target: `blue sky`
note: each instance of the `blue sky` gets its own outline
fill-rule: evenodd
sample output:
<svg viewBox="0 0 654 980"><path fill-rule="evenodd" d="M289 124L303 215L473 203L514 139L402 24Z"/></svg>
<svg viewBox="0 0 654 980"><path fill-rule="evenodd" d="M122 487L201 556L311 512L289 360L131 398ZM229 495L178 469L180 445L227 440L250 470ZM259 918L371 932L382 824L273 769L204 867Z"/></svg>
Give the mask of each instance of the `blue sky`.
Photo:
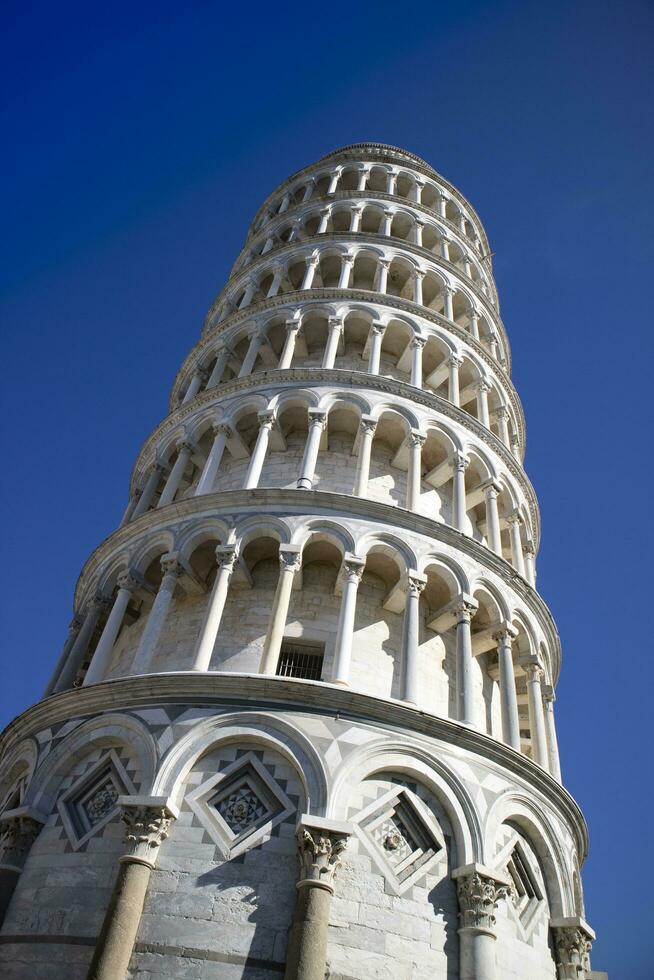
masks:
<svg viewBox="0 0 654 980"><path fill-rule="evenodd" d="M4 663L0 719L4 723L39 697L65 637L76 576L91 550L115 527L125 505L130 468L141 443L164 414L176 368L197 338L204 313L223 283L259 203L280 180L336 146L367 139L399 144L424 157L461 189L481 214L495 252L494 269L513 350L513 376L525 406L528 438L527 468L541 501L543 528L538 585L558 621L565 658L556 707L565 782L587 814L592 848L584 873L588 918L598 932L593 964L629 980L651 977L650 926L651 696L648 575L651 552L652 301L647 291L652 277L652 7L640 2L377 3L226 6L212 3L113 5L5 4L1 46L2 206L6 228L0 272L4 356L4 560L2 564Z"/></svg>

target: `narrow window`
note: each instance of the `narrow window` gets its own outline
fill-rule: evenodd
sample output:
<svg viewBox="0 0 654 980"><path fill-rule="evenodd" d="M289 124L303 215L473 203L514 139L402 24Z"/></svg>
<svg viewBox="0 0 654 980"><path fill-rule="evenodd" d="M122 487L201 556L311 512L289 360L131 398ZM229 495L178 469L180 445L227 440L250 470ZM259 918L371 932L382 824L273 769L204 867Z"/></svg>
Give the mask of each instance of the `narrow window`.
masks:
<svg viewBox="0 0 654 980"><path fill-rule="evenodd" d="M320 645L311 645L299 644L289 641L283 640L277 670L277 676L294 677L313 680L320 680L321 678L324 655L324 647Z"/></svg>

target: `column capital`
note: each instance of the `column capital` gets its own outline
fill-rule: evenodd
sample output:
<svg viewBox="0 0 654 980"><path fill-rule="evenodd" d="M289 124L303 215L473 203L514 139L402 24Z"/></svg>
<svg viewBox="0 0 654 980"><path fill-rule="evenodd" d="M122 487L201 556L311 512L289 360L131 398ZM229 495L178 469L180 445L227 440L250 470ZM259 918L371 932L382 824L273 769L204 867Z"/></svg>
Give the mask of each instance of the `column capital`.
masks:
<svg viewBox="0 0 654 980"><path fill-rule="evenodd" d="M380 321L374 321L371 325L371 332L376 335L380 336L384 335L386 329L386 325Z"/></svg>
<svg viewBox="0 0 654 980"><path fill-rule="evenodd" d="M289 570L295 572L300 570L302 562L302 553L299 545L286 545L282 544L279 548L279 558L281 571Z"/></svg>
<svg viewBox="0 0 654 980"><path fill-rule="evenodd" d="M493 933L496 922L495 914L499 900L506 896L510 883L508 877L497 871L492 871L476 863L457 868L452 873L452 878L456 880L461 928L474 928Z"/></svg>
<svg viewBox="0 0 654 980"><path fill-rule="evenodd" d="M543 697L545 702L548 707L552 707L556 699L555 691L553 686L549 684L545 684L543 687Z"/></svg>
<svg viewBox="0 0 654 980"><path fill-rule="evenodd" d="M520 525L523 523L523 519L518 510L514 510L505 517L507 524L515 524Z"/></svg>
<svg viewBox="0 0 654 980"><path fill-rule="evenodd" d="M195 448L192 442L190 442L187 438L183 438L177 445L178 455L184 452L192 453Z"/></svg>
<svg viewBox="0 0 654 980"><path fill-rule="evenodd" d="M509 414L507 406L503 405L499 405L493 410L492 414L498 419L507 419Z"/></svg>
<svg viewBox="0 0 654 980"><path fill-rule="evenodd" d="M404 590L408 596L411 596L419 598L427 584L427 576L411 569L407 573L407 577L404 586Z"/></svg>
<svg viewBox="0 0 654 980"><path fill-rule="evenodd" d="M426 440L426 434L423 433L416 429L410 429L410 430L406 438L407 444L410 448L422 447Z"/></svg>
<svg viewBox="0 0 654 980"><path fill-rule="evenodd" d="M95 594L89 601L88 606L89 610L92 608L100 610L107 609L111 604L111 598L100 594Z"/></svg>
<svg viewBox="0 0 654 980"><path fill-rule="evenodd" d="M354 581L358 584L360 581L364 571L366 562L365 559L351 553L346 552L343 559L342 568L342 573L344 578Z"/></svg>
<svg viewBox="0 0 654 980"><path fill-rule="evenodd" d="M259 422L260 427L268 426L273 427L276 422L275 413L271 410L264 410L257 413L257 417Z"/></svg>
<svg viewBox="0 0 654 980"><path fill-rule="evenodd" d="M388 270L392 263L392 259L383 257L378 260L379 265Z"/></svg>
<svg viewBox="0 0 654 980"><path fill-rule="evenodd" d="M492 632L492 638L498 642L502 641L510 646L513 640L517 637L518 633L517 629L512 626L509 622L504 621Z"/></svg>
<svg viewBox="0 0 654 980"><path fill-rule="evenodd" d="M288 332L299 331L301 327L301 321L296 318L290 318L285 320L285 327Z"/></svg>
<svg viewBox="0 0 654 980"><path fill-rule="evenodd" d="M195 372L199 377L202 382L206 382L208 379L210 373L207 368L197 366Z"/></svg>
<svg viewBox="0 0 654 980"><path fill-rule="evenodd" d="M30 807L18 807L4 812L0 818L0 867L21 871L31 847L46 821L46 817L37 810Z"/></svg>
<svg viewBox="0 0 654 980"><path fill-rule="evenodd" d="M362 434L370 433L374 435L377 425L377 420L371 417L366 415L362 415L359 426Z"/></svg>
<svg viewBox="0 0 654 980"><path fill-rule="evenodd" d="M456 288L448 284L444 284L441 291L443 295L448 295L453 297L456 292Z"/></svg>
<svg viewBox="0 0 654 980"><path fill-rule="evenodd" d="M334 316L330 316L328 319L328 326L330 330L343 330L344 326L344 322L342 317Z"/></svg>
<svg viewBox="0 0 654 980"><path fill-rule="evenodd" d="M590 969L589 956L595 934L588 924L580 917L570 917L550 920L556 951L556 965L562 978L585 976L585 971Z"/></svg>
<svg viewBox="0 0 654 980"><path fill-rule="evenodd" d="M121 862L141 863L153 869L156 859L158 848L168 838L172 822L178 816L179 810L171 801L163 797L133 796L120 796L116 802L121 809L121 818L125 826L124 842L129 846L126 854L121 858Z"/></svg>
<svg viewBox="0 0 654 980"><path fill-rule="evenodd" d="M502 492L502 487L494 478L490 478L481 484L481 488L484 492L486 494L492 495L496 497Z"/></svg>
<svg viewBox="0 0 654 980"><path fill-rule="evenodd" d="M526 674L530 680L534 680L541 682L545 675L544 667L535 658L521 664Z"/></svg>
<svg viewBox="0 0 654 980"><path fill-rule="evenodd" d="M414 274L415 278L420 280L424 279L424 278L426 274L426 270L420 269L414 269Z"/></svg>
<svg viewBox="0 0 654 980"><path fill-rule="evenodd" d="M233 430L229 424L225 422L219 422L213 424L213 432L215 437L222 435L228 440L233 434Z"/></svg>
<svg viewBox="0 0 654 980"><path fill-rule="evenodd" d="M418 336L414 336L410 342L410 346L412 350L421 349L425 346L427 338L422 337Z"/></svg>
<svg viewBox="0 0 654 980"><path fill-rule="evenodd" d="M449 367L453 367L460 368L463 363L463 358L460 354L452 352L446 359L446 363Z"/></svg>
<svg viewBox="0 0 654 980"><path fill-rule="evenodd" d="M475 382L473 386L475 390L481 391L490 392L492 388L492 386L488 379L484 378L480 378Z"/></svg>
<svg viewBox="0 0 654 980"><path fill-rule="evenodd" d="M313 408L308 408L309 424L319 426L324 429L327 422L327 412Z"/></svg>
<svg viewBox="0 0 654 980"><path fill-rule="evenodd" d="M180 561L178 552L170 552L163 555L160 560L160 564L164 577L168 575L179 577L184 571L183 565Z"/></svg>
<svg viewBox="0 0 654 980"><path fill-rule="evenodd" d="M345 849L353 829L350 823L303 815L300 819L296 832L301 869L301 878L297 884L297 888L308 887L320 887L334 894L334 878L341 863L341 855Z"/></svg>
<svg viewBox="0 0 654 980"><path fill-rule="evenodd" d="M478 603L473 597L464 593L456 598L452 606L452 610L456 618L457 625L462 622L470 623L478 609Z"/></svg>
<svg viewBox="0 0 654 980"><path fill-rule="evenodd" d="M119 575L117 579L117 584L119 589L122 589L132 593L141 587L142 583L138 577L131 570L127 570Z"/></svg>
<svg viewBox="0 0 654 980"><path fill-rule="evenodd" d="M218 545L215 549L215 556L219 569L226 568L232 571L238 555L236 544L228 544L226 545Z"/></svg>
<svg viewBox="0 0 654 980"><path fill-rule="evenodd" d="M455 451L450 458L450 463L454 471L465 472L471 460L466 455L459 451Z"/></svg>

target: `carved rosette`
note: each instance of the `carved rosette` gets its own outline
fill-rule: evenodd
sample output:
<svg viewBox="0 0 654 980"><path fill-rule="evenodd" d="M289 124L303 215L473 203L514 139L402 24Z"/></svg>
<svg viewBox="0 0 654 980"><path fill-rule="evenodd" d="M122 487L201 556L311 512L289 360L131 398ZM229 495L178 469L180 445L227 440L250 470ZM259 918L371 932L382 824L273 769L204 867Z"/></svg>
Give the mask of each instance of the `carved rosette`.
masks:
<svg viewBox="0 0 654 980"><path fill-rule="evenodd" d="M590 954L592 943L590 936L584 929L578 926L560 926L553 929L556 952L556 965L560 980L583 980L590 967Z"/></svg>
<svg viewBox="0 0 654 980"><path fill-rule="evenodd" d="M24 814L5 817L0 824L0 866L9 867L18 870L22 870L31 847L43 826L42 822Z"/></svg>
<svg viewBox="0 0 654 980"><path fill-rule="evenodd" d="M154 866L158 849L163 842L168 838L174 816L166 806L130 805L125 805L120 816L125 825L125 841L128 846L128 850L122 860L132 860Z"/></svg>
<svg viewBox="0 0 654 980"><path fill-rule="evenodd" d="M334 887L334 877L341 863L340 856L346 848L348 840L348 835L311 827L303 826L297 830L297 837L301 870L301 879L298 883L298 887L307 886L315 886L324 888L333 893Z"/></svg>
<svg viewBox="0 0 654 980"><path fill-rule="evenodd" d="M490 877L476 871L461 877L457 880L457 889L460 912L459 913L461 928L474 928L492 931L496 922L495 913L498 901L507 895L507 887Z"/></svg>

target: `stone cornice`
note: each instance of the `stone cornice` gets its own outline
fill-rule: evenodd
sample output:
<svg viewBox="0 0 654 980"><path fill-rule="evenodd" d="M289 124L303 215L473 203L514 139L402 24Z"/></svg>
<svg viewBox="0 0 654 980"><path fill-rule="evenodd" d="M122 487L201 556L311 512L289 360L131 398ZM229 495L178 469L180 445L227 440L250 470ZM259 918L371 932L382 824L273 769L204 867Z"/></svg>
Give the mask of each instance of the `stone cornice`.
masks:
<svg viewBox="0 0 654 980"><path fill-rule="evenodd" d="M588 844L587 828L579 807L569 793L545 771L523 755L494 739L460 724L408 706L401 702L379 698L327 683L249 674L177 672L120 678L55 695L34 705L10 722L0 737L0 758L21 740L69 719L106 712L164 703L203 705L256 705L257 710L280 708L286 711L318 711L376 725L396 736L402 730L419 737L436 739L490 761L515 777L527 783L556 808L574 835L581 864L586 856Z"/></svg>
<svg viewBox="0 0 654 980"><path fill-rule="evenodd" d="M407 530L444 543L466 555L482 567L491 570L521 598L539 621L547 637L551 660L551 675L554 686L558 680L561 656L559 635L551 612L539 594L513 567L509 562L469 536L449 526L403 508L345 494L312 490L273 488L222 491L176 502L159 509L151 510L110 534L89 556L78 578L74 600L75 609L80 609L85 593L89 591L99 570L110 557L125 550L129 543L143 534L150 534L177 521L210 512L212 516L238 514L250 511L260 514L272 513L275 508L283 513L308 515L320 514L333 515L336 510L356 519L379 522L396 530Z"/></svg>
<svg viewBox="0 0 654 980"><path fill-rule="evenodd" d="M271 228L277 227L299 212L312 212L318 207L323 208L330 204L343 201L366 201L377 202L402 200L403 206L434 219L435 224L442 224L452 235L460 246L472 254L479 265L484 269L482 257L477 255L468 238L463 235L451 221L421 204L377 191L338 191L324 198L313 198L308 201L299 203L280 214L276 214L247 241L237 256L230 272L228 282L250 266L245 266L237 270L241 257L249 252L254 242L266 239ZM359 232L325 232L321 235L314 235L309 239L302 239L303 242L314 240L318 242L331 239L358 242L363 234L376 241L395 243L401 242L403 246L407 246L417 255L430 259L434 259L434 253L428 249L402 238L397 238L392 235L384 235L358 231ZM440 259L444 266L463 278L476 294L488 301L485 293L456 266L444 259ZM499 319L499 298L492 272L488 272L486 277L493 294L494 310ZM276 255L280 248L278 247L266 252L266 256ZM506 330L502 324L507 344Z"/></svg>
<svg viewBox="0 0 654 980"><path fill-rule="evenodd" d="M490 245L482 221L474 208L456 187L423 160L401 149L376 143L354 144L332 152L324 156L291 175L274 189L264 201L256 213L250 225L250 230L254 227L273 199L283 192L284 188L302 178L311 175L312 171L325 169L325 164L340 157L345 160L355 160L361 163L378 163L381 156L390 161L396 160L404 167L427 177L440 185L467 211L470 218L476 225L476 230L486 253L490 251ZM404 199L390 196L394 201Z"/></svg>
<svg viewBox="0 0 654 980"><path fill-rule="evenodd" d="M133 468L130 483L130 493L134 492L143 476L146 466L152 462L158 441L169 431L184 424L201 408L243 391L275 385L286 385L300 382L311 385L344 385L384 392L405 399L408 403L418 404L459 423L487 445L501 460L522 488L528 501L536 549L540 540L540 517L536 494L524 470L510 451L498 437L467 412L441 397L396 380L377 375L336 369L308 368L291 368L266 371L235 379L202 392L185 405L179 405L155 428L141 448Z"/></svg>
<svg viewBox="0 0 654 980"><path fill-rule="evenodd" d="M200 340L189 354L178 371L173 387L171 398L177 394L180 382L188 365L218 336L239 323L253 319L269 310L287 306L294 307L316 305L331 301L352 301L380 306L395 310L400 310L425 321L432 322L445 330L462 343L467 344L488 367L495 372L505 385L512 398L512 402L518 421L521 446L526 446L526 439L523 410L518 396L507 370L487 352L485 348L467 332L440 314L408 301L369 291L349 289L313 289L308 291L298 290L263 300L243 310L237 310L211 328L205 324Z"/></svg>
<svg viewBox="0 0 654 980"><path fill-rule="evenodd" d="M312 239L308 239L288 243L275 250L276 255L298 252L301 256L306 249L314 249L319 245L325 247L328 242L339 243L343 241L353 241L362 249L366 248L367 235L343 233L317 236ZM206 316L204 329L211 329L210 321L229 289L235 287L240 279L246 279L261 268L266 269L270 264L269 253L257 257L255 261L245 269L241 270L234 278L230 277L214 300ZM499 314L487 297L481 290L473 286L471 290L475 295L490 320L500 332L507 349L507 363L510 368L510 355L506 330ZM438 270L442 259L427 250L422 250L433 266ZM450 271L467 285L469 281L462 271L450 263ZM341 292L362 292L385 296L389 294L378 294L371 290L357 290L353 288ZM392 245L396 251L400 252L409 244L399 239L400 245ZM307 290L298 290L306 297L315 291L311 288ZM427 307L411 302L411 307L428 310ZM386 244L394 240L382 236L377 236ZM400 298L388 296L389 299L395 300ZM368 242L371 248L374 243Z"/></svg>

